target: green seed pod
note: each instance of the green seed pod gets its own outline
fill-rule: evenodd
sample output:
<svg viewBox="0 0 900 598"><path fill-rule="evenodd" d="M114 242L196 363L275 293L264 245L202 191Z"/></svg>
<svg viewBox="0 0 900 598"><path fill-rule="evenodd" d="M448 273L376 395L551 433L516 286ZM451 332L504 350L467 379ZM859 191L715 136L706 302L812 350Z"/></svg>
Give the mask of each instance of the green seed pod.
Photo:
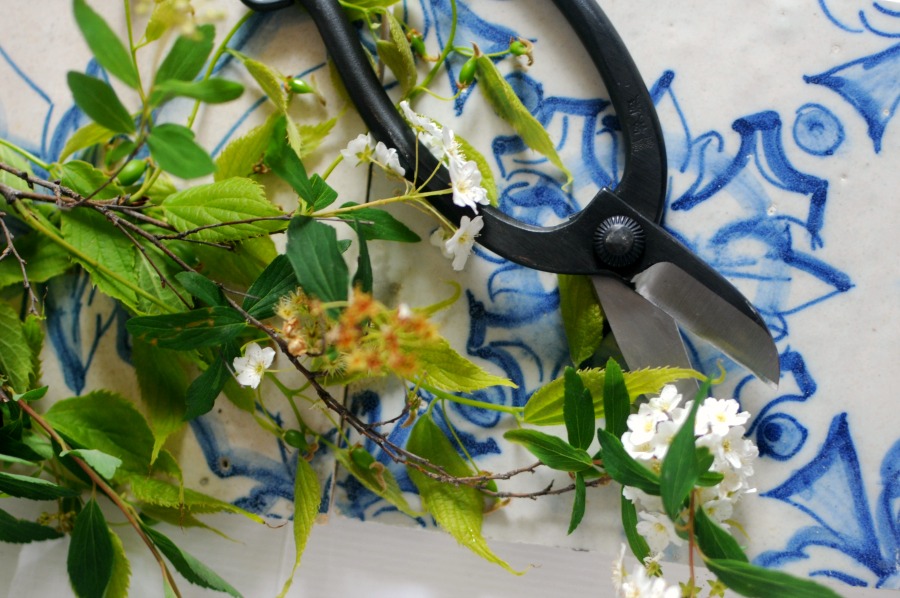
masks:
<svg viewBox="0 0 900 598"><path fill-rule="evenodd" d="M305 450L308 448L308 444L304 435L299 430L293 429L285 431L283 438L284 442L290 446L301 450Z"/></svg>
<svg viewBox="0 0 900 598"><path fill-rule="evenodd" d="M126 186L131 185L137 182L146 170L147 162L144 160L135 159L128 162L122 169L117 176L117 179L120 184Z"/></svg>
<svg viewBox="0 0 900 598"><path fill-rule="evenodd" d="M295 78L288 81L287 84L288 89L293 93L298 94L302 94L315 93L315 90L307 83L303 80L299 78Z"/></svg>
<svg viewBox="0 0 900 598"><path fill-rule="evenodd" d="M510 53L516 56L522 56L527 54L531 50L524 43L518 40L515 40L510 43L509 48Z"/></svg>
<svg viewBox="0 0 900 598"><path fill-rule="evenodd" d="M476 59L473 57L468 60L461 68L459 74L459 83L463 86L467 86L474 82L476 70Z"/></svg>
<svg viewBox="0 0 900 598"><path fill-rule="evenodd" d="M424 57L428 54L425 46L423 37L419 33L415 33L409 36L409 41L411 48L414 52L420 56Z"/></svg>

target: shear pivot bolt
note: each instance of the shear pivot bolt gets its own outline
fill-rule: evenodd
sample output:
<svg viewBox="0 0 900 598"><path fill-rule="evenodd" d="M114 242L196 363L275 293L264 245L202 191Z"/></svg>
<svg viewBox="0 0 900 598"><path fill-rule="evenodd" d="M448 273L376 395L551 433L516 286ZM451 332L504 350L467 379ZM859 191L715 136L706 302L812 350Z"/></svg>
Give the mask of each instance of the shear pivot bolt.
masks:
<svg viewBox="0 0 900 598"><path fill-rule="evenodd" d="M645 235L639 223L630 217L618 215L605 219L598 227L594 235L594 248L595 254L605 265L615 268L625 267L634 263L643 253L645 242Z"/></svg>

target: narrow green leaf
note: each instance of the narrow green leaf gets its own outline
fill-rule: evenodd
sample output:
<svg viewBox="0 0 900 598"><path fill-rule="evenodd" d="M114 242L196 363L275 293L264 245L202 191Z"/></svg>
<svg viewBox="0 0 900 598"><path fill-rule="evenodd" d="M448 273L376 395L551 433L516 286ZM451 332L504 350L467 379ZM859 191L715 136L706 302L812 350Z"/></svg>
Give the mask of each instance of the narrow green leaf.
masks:
<svg viewBox="0 0 900 598"><path fill-rule="evenodd" d="M126 324L127 330L138 339L161 348L183 350L219 345L232 339L243 330L245 323L242 315L232 308L215 306L197 309L187 312L173 314L130 318Z"/></svg>
<svg viewBox="0 0 900 598"><path fill-rule="evenodd" d="M242 306L252 316L259 319L266 319L274 315L274 309L280 299L296 289L298 285L297 278L289 259L284 255L280 255L271 262L248 290Z"/></svg>
<svg viewBox="0 0 900 598"><path fill-rule="evenodd" d="M399 83L401 94L405 97L415 85L417 80L417 71L410 45L403 30L403 26L391 12L387 11L383 15L383 19L387 19L389 26L389 38L376 41L376 49L381 59L393 73Z"/></svg>
<svg viewBox="0 0 900 598"><path fill-rule="evenodd" d="M482 534L484 496L477 489L467 486L444 483L430 477L413 467L407 467L408 474L419 491L424 506L442 528L452 535L457 541L488 561L494 563L515 574L523 573L513 569L490 549ZM453 476L463 477L472 475L472 471L434 421L431 414L427 413L419 417L411 432L407 442L407 450L424 458Z"/></svg>
<svg viewBox="0 0 900 598"><path fill-rule="evenodd" d="M346 220L357 220L359 224L359 232L367 241L376 240L384 240L397 242L412 243L422 241L419 236L387 211L376 208L358 208L348 212L336 214L339 218ZM341 205L341 209L361 205L354 202L346 202Z"/></svg>
<svg viewBox="0 0 900 598"><path fill-rule="evenodd" d="M257 523L265 523L261 517L232 504L193 490L145 475L131 475L128 479L132 492L137 500L153 506L176 509L186 513L199 514L219 513L223 512L239 514Z"/></svg>
<svg viewBox="0 0 900 598"><path fill-rule="evenodd" d="M613 359L609 359L606 365L605 373L603 403L606 423L604 428L618 439L627 431L627 419L630 413L631 401L622 371L618 364Z"/></svg>
<svg viewBox="0 0 900 598"><path fill-rule="evenodd" d="M228 394L227 384L230 380L237 389L233 392L240 393L243 397L243 391L249 391L249 389L241 389L234 381L229 366L241 353L234 342L230 341L223 344L221 353L217 354L204 372L193 381L188 388L186 395L186 407L183 418L187 422L208 412L213 408L215 401L224 388ZM251 394L248 405L243 405L243 410L254 413L254 401ZM228 399L232 399L231 394Z"/></svg>
<svg viewBox="0 0 900 598"><path fill-rule="evenodd" d="M407 346L401 343L401 349L415 354L416 359L424 372L424 382L441 390L452 392L469 392L493 386L504 386L517 387L514 383L508 379L489 373L468 359L456 352L444 338L439 339L425 343L418 342Z"/></svg>
<svg viewBox="0 0 900 598"><path fill-rule="evenodd" d="M22 420L13 420L0 429L0 456L5 457L10 457L18 462L31 464L42 461L45 457L45 455L34 450L23 440L23 427ZM27 437L31 438L34 436L30 435Z"/></svg>
<svg viewBox="0 0 900 598"><path fill-rule="evenodd" d="M321 489L316 472L301 454L297 459L297 465L295 479L294 494L293 532L295 548L295 559L291 573L278 596L283 598L290 589L294 575L301 562L301 558L318 513L321 500Z"/></svg>
<svg viewBox="0 0 900 598"><path fill-rule="evenodd" d="M236 99L242 95L244 88L240 83L222 78L214 77L197 81L184 81L173 79L157 83L154 87L151 103L159 104L170 97L186 97L209 103L225 103Z"/></svg>
<svg viewBox="0 0 900 598"><path fill-rule="evenodd" d="M707 471L699 476L696 482L696 486L707 487L712 487L717 485L724 480L724 475L720 473Z"/></svg>
<svg viewBox="0 0 900 598"><path fill-rule="evenodd" d="M371 293L373 286L373 272L367 244L365 237L360 231L360 226L358 221L354 220L351 226L357 234L359 248L359 252L357 262L357 269L352 280L352 285L359 288L366 293Z"/></svg>
<svg viewBox="0 0 900 598"><path fill-rule="evenodd" d="M349 449L343 448L334 450L335 457L346 470L368 490L387 501L401 512L412 517L420 517L422 513L415 511L409 504L391 470L378 463L370 453L361 447L353 447Z"/></svg>
<svg viewBox="0 0 900 598"><path fill-rule="evenodd" d="M630 548L632 552L639 562L643 563L645 558L649 557L651 554L649 546L644 538L637 530L638 518L635 507L631 500L627 499L622 493L620 497L621 499L621 515L624 532Z"/></svg>
<svg viewBox="0 0 900 598"><path fill-rule="evenodd" d="M25 337L22 324L15 310L5 302L0 302L0 372L6 379L13 390L19 393L24 393L28 388L30 376L33 370L32 355Z"/></svg>
<svg viewBox="0 0 900 598"><path fill-rule="evenodd" d="M286 113L288 106L288 94L284 86L286 77L273 68L253 59L252 59L233 49L228 49L228 52L237 58L247 69L250 74L257 82L263 91L275 105L279 112Z"/></svg>
<svg viewBox="0 0 900 598"><path fill-rule="evenodd" d="M111 577L105 591L104 598L127 598L129 594L131 571L130 564L126 554L122 541L118 535L110 530L110 538L113 550L113 557Z"/></svg>
<svg viewBox="0 0 900 598"><path fill-rule="evenodd" d="M97 62L113 75L129 86L135 89L140 85L137 70L130 54L121 41L104 19L97 13L83 0L74 0L74 13L77 24Z"/></svg>
<svg viewBox="0 0 900 598"><path fill-rule="evenodd" d="M586 489L585 480L583 474L579 472L575 474L575 487L573 508L570 520L570 524L568 529L567 534L571 534L578 526L584 517L586 505Z"/></svg>
<svg viewBox="0 0 900 598"><path fill-rule="evenodd" d="M108 526L100 508L92 498L85 505L76 518L68 552L67 567L69 578L76 595L80 598L103 598L107 586L111 578L114 558L114 551Z"/></svg>
<svg viewBox="0 0 900 598"><path fill-rule="evenodd" d="M161 448L170 435L180 430L183 426L187 391L189 384L186 368L186 360L179 352L158 347L134 338L132 346L132 359L139 385L141 398L154 438L151 460L154 463Z"/></svg>
<svg viewBox="0 0 900 598"><path fill-rule="evenodd" d="M298 215L293 217L288 228L288 236L286 253L292 265L298 281L306 293L324 302L345 301L348 295L349 272L337 245L336 231L331 226L318 222L308 217Z"/></svg>
<svg viewBox="0 0 900 598"><path fill-rule="evenodd" d="M840 598L839 594L827 587L808 579L802 579L783 572L764 568L740 560L720 559L707 559L705 564L728 588L744 596L760 598L782 597L797 598Z"/></svg>
<svg viewBox="0 0 900 598"><path fill-rule="evenodd" d="M78 496L79 492L58 485L43 479L8 473L0 472L0 492L5 493L11 496L33 500L52 500L57 498Z"/></svg>
<svg viewBox="0 0 900 598"><path fill-rule="evenodd" d="M134 120L120 100L111 86L103 80L74 71L70 71L67 75L67 82L76 104L85 114L98 124L114 132L123 133L131 133L135 132Z"/></svg>
<svg viewBox="0 0 900 598"><path fill-rule="evenodd" d="M162 169L180 178L189 179L202 177L215 171L215 165L207 152L194 141L194 132L181 125L167 123L153 127L147 138L147 142L151 155Z"/></svg>
<svg viewBox="0 0 900 598"><path fill-rule="evenodd" d="M62 533L53 528L30 521L16 518L5 511L0 510L0 542L21 544L63 537Z"/></svg>
<svg viewBox="0 0 900 598"><path fill-rule="evenodd" d="M535 430L516 429L505 432L504 439L521 444L540 460L544 464L553 469L570 472L580 472L594 467L591 456L584 450L571 445L560 438Z"/></svg>
<svg viewBox="0 0 900 598"><path fill-rule="evenodd" d="M200 227L207 227L190 234L191 239L212 242L236 241L285 229L286 221L277 218L283 215L282 211L268 200L261 185L249 179L236 177L230 179L191 187L167 197L162 203L169 222L181 232L192 231Z"/></svg>
<svg viewBox="0 0 900 598"><path fill-rule="evenodd" d="M710 384L706 382L701 388L689 414L672 440L661 467L660 475L662 503L667 514L672 520L676 521L690 492L693 488L701 472L697 468L695 429L696 414Z"/></svg>
<svg viewBox="0 0 900 598"><path fill-rule="evenodd" d="M569 443L574 447L586 450L590 445L594 437L595 429L594 408L590 393L584 386L581 379L573 368L567 367L564 373L565 386L564 407L564 417Z"/></svg>
<svg viewBox="0 0 900 598"><path fill-rule="evenodd" d="M101 451L94 449L73 449L59 453L61 457L72 455L79 457L100 475L108 480L113 478L117 470L122 464L121 459L107 454Z"/></svg>
<svg viewBox="0 0 900 598"><path fill-rule="evenodd" d="M749 562L748 558L735 539L731 534L709 518L704 509L700 506L694 510L694 531L697 542L705 558L718 559L729 559L739 561Z"/></svg>
<svg viewBox="0 0 900 598"><path fill-rule="evenodd" d="M94 121L83 126L72 134L66 142L58 158L58 162L63 162L68 157L74 153L83 149L99 144L104 143L113 137L116 133Z"/></svg>
<svg viewBox="0 0 900 598"><path fill-rule="evenodd" d="M518 97L510 85L499 72L491 59L484 54L476 58L476 76L479 84L478 86L485 98L497 114L505 121L512 126L527 146L548 158L552 164L561 170L566 175L566 186L572 182L572 175L562 162L556 151L554 143L545 129L531 114Z"/></svg>
<svg viewBox="0 0 900 598"><path fill-rule="evenodd" d="M181 575L191 583L206 588L227 593L232 596L240 598L241 594L216 573L194 557L174 544L170 539L160 532L152 528L142 525L143 531L159 549Z"/></svg>
<svg viewBox="0 0 900 598"><path fill-rule="evenodd" d="M215 34L214 26L210 24L199 25L193 34L179 36L157 71L154 84L159 84L170 80L191 81L199 74L212 50Z"/></svg>
<svg viewBox="0 0 900 598"><path fill-rule="evenodd" d="M189 293L209 306L223 306L227 304L222 289L208 278L196 272L184 271L175 275L175 277L184 287Z"/></svg>
<svg viewBox="0 0 900 598"><path fill-rule="evenodd" d="M273 130L276 120L283 117L278 113L273 113L264 123L252 129L244 135L232 140L228 144L216 158L215 163L217 168L214 174L214 180L219 181L234 177L245 177L251 175L258 166L262 164L265 153L273 134Z"/></svg>
<svg viewBox="0 0 900 598"><path fill-rule="evenodd" d="M570 357L573 363L578 366L594 354L602 340L604 318L592 284L587 276L558 274L558 283L560 302L560 311L568 344Z"/></svg>
<svg viewBox="0 0 900 598"><path fill-rule="evenodd" d="M59 166L58 172L53 173L58 175L63 185L70 188L84 196L89 196L99 189L95 196L98 199L110 199L125 194L120 186L115 182L107 184L109 177L89 163L77 160L72 160Z"/></svg>
<svg viewBox="0 0 900 598"><path fill-rule="evenodd" d="M627 453L619 439L603 429L598 429L597 434L601 445L602 453L603 467L612 478L621 484L634 487L652 495L660 495L660 481L657 475L638 462Z"/></svg>

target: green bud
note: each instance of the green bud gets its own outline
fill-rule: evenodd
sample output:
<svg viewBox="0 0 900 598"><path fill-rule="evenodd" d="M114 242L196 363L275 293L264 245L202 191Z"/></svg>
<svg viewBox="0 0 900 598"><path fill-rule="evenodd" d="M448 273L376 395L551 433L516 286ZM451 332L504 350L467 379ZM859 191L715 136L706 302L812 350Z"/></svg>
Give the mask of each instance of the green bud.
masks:
<svg viewBox="0 0 900 598"><path fill-rule="evenodd" d="M473 57L468 60L461 68L459 74L459 83L463 86L467 86L474 82L476 70L476 59Z"/></svg>
<svg viewBox="0 0 900 598"><path fill-rule="evenodd" d="M296 94L302 94L315 93L315 90L307 83L303 80L299 78L295 78L287 81L287 86L289 91Z"/></svg>
<svg viewBox="0 0 900 598"><path fill-rule="evenodd" d="M419 33L414 33L409 36L409 42L412 49L415 52L420 56L425 57L427 53L423 38Z"/></svg>
<svg viewBox="0 0 900 598"><path fill-rule="evenodd" d="M509 48L509 52L516 56L520 56L525 55L529 52L529 48L522 42L518 40L515 40L510 43Z"/></svg>
<svg viewBox="0 0 900 598"><path fill-rule="evenodd" d="M131 185L137 182L143 174L147 166L147 162L144 160L135 159L128 162L122 169L117 176L117 179L120 184L126 186Z"/></svg>
<svg viewBox="0 0 900 598"><path fill-rule="evenodd" d="M304 435L299 430L293 429L285 431L283 438L284 442L288 445L301 450L305 450L308 448L308 444Z"/></svg>

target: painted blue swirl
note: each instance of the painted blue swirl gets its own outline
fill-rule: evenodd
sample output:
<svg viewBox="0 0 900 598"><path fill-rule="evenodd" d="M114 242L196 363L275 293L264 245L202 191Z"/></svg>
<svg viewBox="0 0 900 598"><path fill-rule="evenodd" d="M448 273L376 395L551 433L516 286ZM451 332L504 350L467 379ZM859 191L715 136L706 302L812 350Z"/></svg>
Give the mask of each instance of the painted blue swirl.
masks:
<svg viewBox="0 0 900 598"><path fill-rule="evenodd" d="M818 0L819 5L830 22L843 31L856 34L869 33L880 37L891 38L900 37L900 11L897 4L888 1L870 0L859 0L855 2L848 0Z"/></svg>
<svg viewBox="0 0 900 598"><path fill-rule="evenodd" d="M807 153L818 156L831 156L844 141L845 135L842 123L832 112L820 104L808 103L797 109L793 130L793 137L796 144Z"/></svg>

